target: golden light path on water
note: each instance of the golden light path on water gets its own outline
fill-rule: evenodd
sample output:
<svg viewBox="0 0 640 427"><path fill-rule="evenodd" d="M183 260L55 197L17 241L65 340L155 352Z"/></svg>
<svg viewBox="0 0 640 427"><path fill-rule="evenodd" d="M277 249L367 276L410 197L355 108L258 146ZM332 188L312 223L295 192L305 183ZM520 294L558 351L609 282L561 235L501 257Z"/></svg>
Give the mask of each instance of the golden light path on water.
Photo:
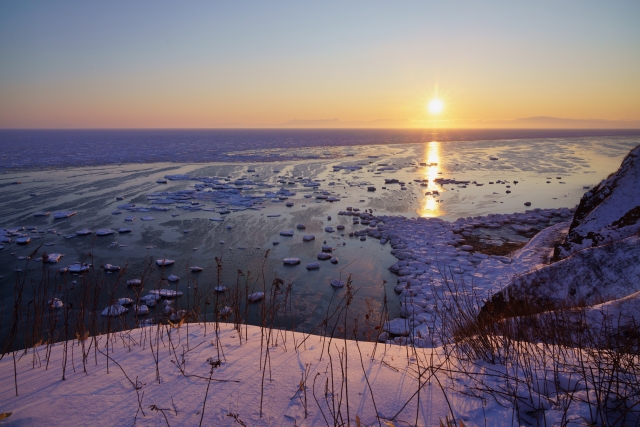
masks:
<svg viewBox="0 0 640 427"><path fill-rule="evenodd" d="M424 179L428 179L428 185L425 191L425 198L421 208L418 213L422 217L438 217L444 215L445 213L438 201L439 197L438 193L434 194L433 191L442 192L445 190L439 187L435 182L435 180L438 176L440 171L440 142L432 141L427 144L425 152L425 159L422 161L427 164L425 171L425 175Z"/></svg>

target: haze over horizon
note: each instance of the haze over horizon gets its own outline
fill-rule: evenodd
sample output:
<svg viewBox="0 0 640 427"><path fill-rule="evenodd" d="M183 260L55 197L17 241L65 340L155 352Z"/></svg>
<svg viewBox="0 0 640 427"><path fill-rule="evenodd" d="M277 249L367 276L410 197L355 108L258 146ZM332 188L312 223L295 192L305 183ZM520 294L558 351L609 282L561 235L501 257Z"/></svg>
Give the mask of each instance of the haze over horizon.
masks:
<svg viewBox="0 0 640 427"><path fill-rule="evenodd" d="M284 1L250 4L194 2L179 5L169 2L110 3L102 4L64 1L56 3L2 3L0 14L0 128L154 128L303 127L554 128L640 128L640 27L636 23L640 10L638 1L604 3L595 1L541 2L523 5L500 0L492 3L372 2L305 4ZM442 112L430 112L426 106L434 99L442 100Z"/></svg>

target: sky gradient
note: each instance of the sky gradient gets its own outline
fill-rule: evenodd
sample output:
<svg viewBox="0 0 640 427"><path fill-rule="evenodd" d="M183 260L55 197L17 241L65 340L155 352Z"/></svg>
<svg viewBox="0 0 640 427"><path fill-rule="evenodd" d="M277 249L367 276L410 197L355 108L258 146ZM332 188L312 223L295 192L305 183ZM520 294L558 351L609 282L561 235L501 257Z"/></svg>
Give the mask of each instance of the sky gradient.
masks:
<svg viewBox="0 0 640 427"><path fill-rule="evenodd" d="M339 119L343 125L359 126L373 120L385 120L383 126L423 126L435 119L440 126L485 126L531 116L640 121L640 1L595 1L379 2L373 1L327 2L141 2L0 2L0 128L184 128L277 126L292 120ZM427 103L436 95L444 101L444 111L436 117L427 112Z"/></svg>

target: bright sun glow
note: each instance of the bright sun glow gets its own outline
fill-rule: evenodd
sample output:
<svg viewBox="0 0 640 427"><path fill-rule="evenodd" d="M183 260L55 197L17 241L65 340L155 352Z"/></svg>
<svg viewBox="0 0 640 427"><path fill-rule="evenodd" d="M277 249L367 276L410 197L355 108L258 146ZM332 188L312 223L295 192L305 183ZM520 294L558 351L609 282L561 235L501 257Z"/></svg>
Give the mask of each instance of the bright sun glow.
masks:
<svg viewBox="0 0 640 427"><path fill-rule="evenodd" d="M442 101L441 100L436 98L436 99L431 100L428 105L428 109L430 113L434 114L438 114L442 111L444 106Z"/></svg>

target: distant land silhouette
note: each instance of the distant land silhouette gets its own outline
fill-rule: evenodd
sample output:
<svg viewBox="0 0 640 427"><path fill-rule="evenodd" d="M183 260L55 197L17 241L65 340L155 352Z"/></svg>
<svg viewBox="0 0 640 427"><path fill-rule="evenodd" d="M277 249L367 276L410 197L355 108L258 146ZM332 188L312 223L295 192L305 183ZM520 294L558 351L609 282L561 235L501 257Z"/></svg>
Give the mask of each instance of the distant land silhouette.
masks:
<svg viewBox="0 0 640 427"><path fill-rule="evenodd" d="M640 129L640 120L618 120L561 118L546 116L536 116L506 120L400 120L382 119L367 121L342 121L337 118L325 119L294 119L280 125L284 127L315 128L411 128L422 127L445 128L507 128L536 129L540 128L553 129Z"/></svg>

